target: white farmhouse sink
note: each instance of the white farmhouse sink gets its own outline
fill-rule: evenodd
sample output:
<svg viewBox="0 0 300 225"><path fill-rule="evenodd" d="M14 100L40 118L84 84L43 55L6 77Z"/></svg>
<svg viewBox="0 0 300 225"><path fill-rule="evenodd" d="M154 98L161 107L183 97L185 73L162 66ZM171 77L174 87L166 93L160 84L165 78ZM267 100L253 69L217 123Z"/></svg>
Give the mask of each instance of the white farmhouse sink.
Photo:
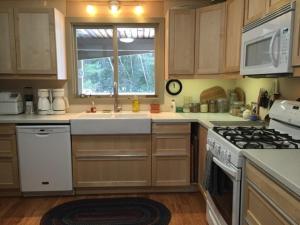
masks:
<svg viewBox="0 0 300 225"><path fill-rule="evenodd" d="M75 118L71 120L71 134L76 135L102 134L151 134L151 118L148 114L136 113L84 113Z"/></svg>

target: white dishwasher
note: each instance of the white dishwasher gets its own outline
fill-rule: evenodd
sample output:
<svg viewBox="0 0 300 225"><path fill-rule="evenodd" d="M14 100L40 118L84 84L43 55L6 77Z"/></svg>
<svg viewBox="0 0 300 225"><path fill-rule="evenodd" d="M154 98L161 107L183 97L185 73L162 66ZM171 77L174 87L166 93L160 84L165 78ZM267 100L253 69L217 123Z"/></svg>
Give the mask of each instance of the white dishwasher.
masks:
<svg viewBox="0 0 300 225"><path fill-rule="evenodd" d="M46 125L42 126L38 125L34 125L30 126L17 126L18 158L19 156L19 167L21 186L21 191L25 193L36 192L69 192L73 190L72 183L71 143L70 126L68 125Z"/></svg>

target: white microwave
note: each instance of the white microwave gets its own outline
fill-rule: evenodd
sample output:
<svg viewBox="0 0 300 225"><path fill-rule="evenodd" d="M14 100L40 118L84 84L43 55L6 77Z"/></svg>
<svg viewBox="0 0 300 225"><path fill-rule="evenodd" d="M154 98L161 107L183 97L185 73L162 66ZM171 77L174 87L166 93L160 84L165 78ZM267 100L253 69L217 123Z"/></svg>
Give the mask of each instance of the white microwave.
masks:
<svg viewBox="0 0 300 225"><path fill-rule="evenodd" d="M240 69L241 75L267 75L288 74L292 73L292 56L293 28L294 12L295 4L289 4L273 13L268 15L262 19L253 22L244 27L242 36L241 57L241 62Z"/></svg>

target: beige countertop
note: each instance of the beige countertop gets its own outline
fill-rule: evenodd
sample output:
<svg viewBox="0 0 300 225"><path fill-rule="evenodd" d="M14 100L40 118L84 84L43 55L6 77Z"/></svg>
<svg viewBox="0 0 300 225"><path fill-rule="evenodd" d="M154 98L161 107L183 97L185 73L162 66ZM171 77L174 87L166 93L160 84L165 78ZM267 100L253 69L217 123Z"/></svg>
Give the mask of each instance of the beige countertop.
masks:
<svg viewBox="0 0 300 225"><path fill-rule="evenodd" d="M300 150L293 150L289 149L285 150L270 150L266 149L262 150L255 150L249 149L251 150L244 150L242 151L245 157L247 158L255 164L262 169L285 187L291 192L295 194L296 196L300 197Z"/></svg>
<svg viewBox="0 0 300 225"><path fill-rule="evenodd" d="M238 117L232 116L227 113L176 113L168 112L154 113L152 114L146 111L144 112L139 112L140 114L145 113L143 114L148 114L151 118L153 122L198 122L204 126L208 128L213 126L209 121L243 121L243 119ZM28 115L24 114L16 115L0 115L0 123L7 123L28 124L41 123L45 124L56 123L68 123L72 120L77 118L84 113L68 113L64 115ZM125 112L125 111L121 113L133 113L131 112Z"/></svg>

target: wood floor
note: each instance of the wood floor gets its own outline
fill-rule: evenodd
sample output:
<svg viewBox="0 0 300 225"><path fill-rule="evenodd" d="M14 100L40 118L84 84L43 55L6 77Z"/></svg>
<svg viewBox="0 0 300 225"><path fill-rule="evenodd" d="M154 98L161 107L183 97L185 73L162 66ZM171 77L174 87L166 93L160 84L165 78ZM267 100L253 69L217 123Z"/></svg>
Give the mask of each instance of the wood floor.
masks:
<svg viewBox="0 0 300 225"><path fill-rule="evenodd" d="M51 208L62 203L76 199L95 198L101 198L112 197L110 195L94 196L60 197L35 197L25 198L21 197L15 198L0 198L0 225L39 225L40 220L44 213ZM199 193L178 193L174 194L153 194L131 195L129 196L140 196L152 199L160 202L164 204L168 207L172 214L170 225L207 225L205 217L205 203L201 194ZM113 197L124 197L124 195L115 196L115 194Z"/></svg>

